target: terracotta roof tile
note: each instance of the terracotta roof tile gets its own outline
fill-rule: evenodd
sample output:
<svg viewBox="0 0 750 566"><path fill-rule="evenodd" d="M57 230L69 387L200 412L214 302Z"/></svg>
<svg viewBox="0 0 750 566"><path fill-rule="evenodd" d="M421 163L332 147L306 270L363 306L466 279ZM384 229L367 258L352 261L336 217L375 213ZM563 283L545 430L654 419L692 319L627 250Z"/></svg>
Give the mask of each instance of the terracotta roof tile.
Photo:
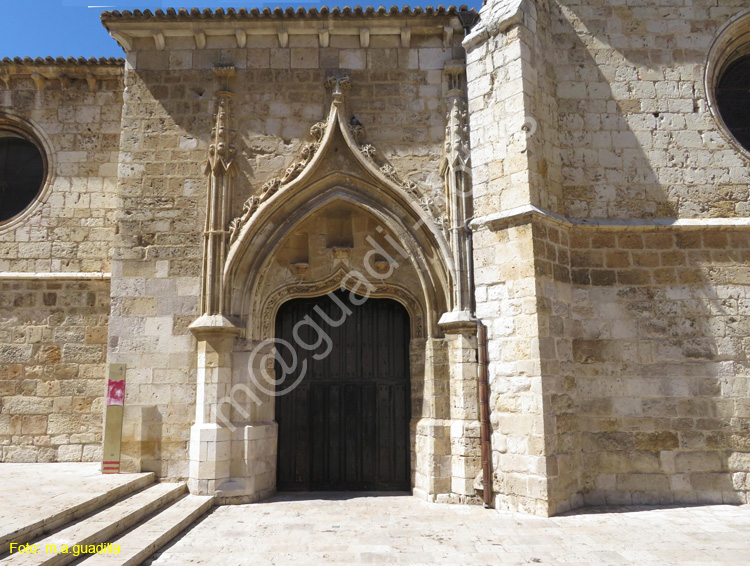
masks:
<svg viewBox="0 0 750 566"><path fill-rule="evenodd" d="M39 57L35 58L27 57L5 57L0 60L0 64L44 65L46 66L53 65L85 65L108 66L120 66L124 65L124 59L112 57L107 58L103 57L99 58L71 57L44 57L46 58Z"/></svg>
<svg viewBox="0 0 750 566"><path fill-rule="evenodd" d="M155 20L160 21L209 20L235 20L289 18L344 17L379 16L418 16L423 15L434 16L457 15L459 11L468 10L466 6L440 6L412 7L406 6L399 8L395 5L387 9L383 6L375 7L350 6L329 8L324 6L319 9L314 7L307 9L300 7L296 9L289 7L238 9L230 8L226 9L218 8L214 10L194 8L167 9L145 10L104 11L101 15L102 21L122 20L133 21Z"/></svg>

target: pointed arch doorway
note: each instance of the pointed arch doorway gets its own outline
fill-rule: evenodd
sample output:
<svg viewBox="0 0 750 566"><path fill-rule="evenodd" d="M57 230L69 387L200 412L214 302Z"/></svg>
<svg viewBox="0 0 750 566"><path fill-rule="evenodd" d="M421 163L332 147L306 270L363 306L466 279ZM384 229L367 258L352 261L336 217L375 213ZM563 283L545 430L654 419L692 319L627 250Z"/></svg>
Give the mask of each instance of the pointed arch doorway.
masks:
<svg viewBox="0 0 750 566"><path fill-rule="evenodd" d="M275 399L278 428L277 489L282 490L331 490L354 491L409 490L411 486L410 435L409 314L400 303L391 299L358 297L346 291L336 291L320 297L292 299L280 306L276 319L276 336L294 347L280 354L286 368L293 368L283 376L288 383L301 378L299 385L290 392ZM278 379L282 378L282 366L277 361L275 370ZM337 327L329 321L341 322ZM304 346L318 344L314 349ZM296 353L296 363L291 362Z"/></svg>

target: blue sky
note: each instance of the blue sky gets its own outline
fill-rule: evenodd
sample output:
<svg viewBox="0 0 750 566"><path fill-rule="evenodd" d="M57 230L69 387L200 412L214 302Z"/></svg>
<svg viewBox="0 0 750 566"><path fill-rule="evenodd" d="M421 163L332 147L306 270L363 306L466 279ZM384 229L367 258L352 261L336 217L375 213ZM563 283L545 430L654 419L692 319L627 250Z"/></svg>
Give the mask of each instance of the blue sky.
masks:
<svg viewBox="0 0 750 566"><path fill-rule="evenodd" d="M243 3L200 1L184 4L179 2L154 0L141 2L96 0L0 0L0 58L18 56L43 57L50 56L119 57L124 54L114 40L110 38L100 22L100 14L103 10L150 9L173 7L228 7L241 8L286 6L303 7L371 5L403 5L408 2L361 1L347 2L338 1L326 2L247 2ZM407 4L413 6L465 4L478 9L482 0L447 2L426 2L418 0Z"/></svg>

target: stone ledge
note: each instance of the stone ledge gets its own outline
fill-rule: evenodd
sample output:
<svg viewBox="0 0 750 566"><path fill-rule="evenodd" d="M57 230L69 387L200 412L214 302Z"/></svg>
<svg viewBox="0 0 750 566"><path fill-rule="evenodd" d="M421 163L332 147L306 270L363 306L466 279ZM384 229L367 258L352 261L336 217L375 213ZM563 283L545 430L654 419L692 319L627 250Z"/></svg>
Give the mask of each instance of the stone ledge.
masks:
<svg viewBox="0 0 750 566"><path fill-rule="evenodd" d="M443 314L438 321L438 326L443 329L446 334L476 334L477 330L477 324L479 321L472 317L468 311L451 311Z"/></svg>
<svg viewBox="0 0 750 566"><path fill-rule="evenodd" d="M23 272L0 272L0 280L57 280L61 279L66 280L107 280L111 279L111 273L99 272L61 272L35 273L31 272L27 273Z"/></svg>
<svg viewBox="0 0 750 566"><path fill-rule="evenodd" d="M750 218L706 218L658 219L605 219L571 218L530 205L526 205L501 212L492 214L477 218L470 223L472 230L486 228L492 231L501 230L510 225L530 221L535 218L559 224L569 228L584 228L597 230L638 231L667 230L675 229L684 230L739 230L750 229Z"/></svg>
<svg viewBox="0 0 750 566"><path fill-rule="evenodd" d="M202 315L191 324L188 328L198 340L207 340L213 337L241 337L244 333L244 329L233 322L223 315Z"/></svg>

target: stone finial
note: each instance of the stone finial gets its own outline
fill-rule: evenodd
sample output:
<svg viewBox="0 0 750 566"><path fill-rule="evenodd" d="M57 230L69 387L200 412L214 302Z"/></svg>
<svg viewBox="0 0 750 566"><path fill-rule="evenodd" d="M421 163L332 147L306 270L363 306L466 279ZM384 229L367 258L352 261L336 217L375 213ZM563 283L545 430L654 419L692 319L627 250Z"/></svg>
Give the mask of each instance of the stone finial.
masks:
<svg viewBox="0 0 750 566"><path fill-rule="evenodd" d="M236 66L232 63L215 63L213 66L213 71L220 84L220 91L230 91L230 83L236 74Z"/></svg>
<svg viewBox="0 0 750 566"><path fill-rule="evenodd" d="M351 78L347 75L342 76L331 76L327 77L325 85L327 89L331 89L335 103L343 101L344 91L351 89Z"/></svg>
<svg viewBox="0 0 750 566"><path fill-rule="evenodd" d="M220 170L225 173L229 173L232 166L236 148L232 142L236 134L235 130L231 128L230 113L230 107L232 94L225 91L220 91L217 95L217 102L218 108L216 114L216 121L211 133L212 137L212 142L209 147L208 154L208 166L212 172L217 172Z"/></svg>
<svg viewBox="0 0 750 566"><path fill-rule="evenodd" d="M465 76L466 66L464 62L459 60L450 60L445 62L444 67L444 75L448 83L448 96L457 94L464 95L464 90Z"/></svg>

